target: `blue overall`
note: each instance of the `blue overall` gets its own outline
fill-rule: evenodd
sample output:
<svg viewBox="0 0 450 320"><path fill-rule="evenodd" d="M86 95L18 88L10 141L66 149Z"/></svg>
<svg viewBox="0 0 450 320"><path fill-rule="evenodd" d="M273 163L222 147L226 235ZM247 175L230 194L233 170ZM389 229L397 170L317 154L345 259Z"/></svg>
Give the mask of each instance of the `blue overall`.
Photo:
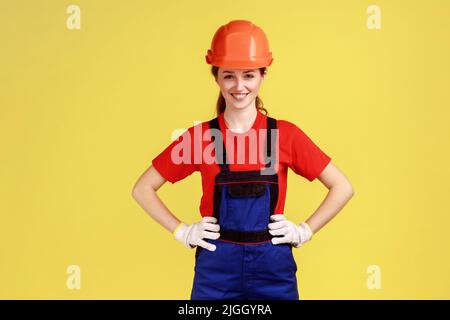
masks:
<svg viewBox="0 0 450 320"><path fill-rule="evenodd" d="M215 152L221 171L215 176L213 216L217 218L220 229L220 238L216 240L204 239L216 245L216 250L212 252L197 245L195 260L195 273L191 295L191 299L209 299L260 300L284 299L295 300L299 299L296 276L297 266L292 253L292 245L288 244L273 245L271 241L272 236L268 231L268 225L278 200L278 177L268 162L263 175L262 170L252 171L230 171L222 136L215 135L213 139L215 146ZM276 120L267 116L266 157L271 155L271 141L274 141L276 132ZM216 118L209 122L210 128L220 129L218 119Z"/></svg>

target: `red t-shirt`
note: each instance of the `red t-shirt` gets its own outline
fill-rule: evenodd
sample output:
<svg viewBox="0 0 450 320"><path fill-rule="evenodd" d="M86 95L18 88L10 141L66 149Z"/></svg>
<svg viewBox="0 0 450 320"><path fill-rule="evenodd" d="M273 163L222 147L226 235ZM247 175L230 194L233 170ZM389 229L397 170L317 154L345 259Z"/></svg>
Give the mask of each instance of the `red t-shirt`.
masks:
<svg viewBox="0 0 450 320"><path fill-rule="evenodd" d="M197 170L201 173L203 193L200 204L200 216L213 216L214 178L220 170L217 162L205 161L208 154L215 154L210 152L214 145L210 138L209 131L209 122L207 121L191 127L187 130L156 157L152 161L152 165L167 181L174 183L185 178ZM277 164L275 168L278 176L279 190L279 197L274 213L283 213L286 195L287 169L291 168L295 173L311 181L317 178L331 160L303 131L294 124L284 120L277 120L278 137L276 146ZM238 143L227 143L227 136L235 139L247 135L250 130L245 133L235 133L228 129L222 113L218 118L228 156L236 155L229 165L230 171L238 171L259 170L265 168L264 157L259 156L250 158L249 154L245 153L245 161L238 161L239 156L237 154ZM266 129L267 123L267 117L262 113L258 111L252 127L253 130ZM265 144L265 135L256 134L257 148L258 153L264 154L264 149L259 147L259 137L264 137ZM245 148L249 149L249 145L256 142L249 138L240 141L245 141ZM234 145L234 155L229 149Z"/></svg>

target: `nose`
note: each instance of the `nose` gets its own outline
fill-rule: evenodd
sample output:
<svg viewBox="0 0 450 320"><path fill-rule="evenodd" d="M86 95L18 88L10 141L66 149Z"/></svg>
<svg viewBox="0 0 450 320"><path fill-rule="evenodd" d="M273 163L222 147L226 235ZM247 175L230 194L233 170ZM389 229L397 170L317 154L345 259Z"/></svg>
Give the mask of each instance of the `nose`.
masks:
<svg viewBox="0 0 450 320"><path fill-rule="evenodd" d="M244 80L239 77L236 77L236 83L235 90L238 91L243 91L244 89Z"/></svg>

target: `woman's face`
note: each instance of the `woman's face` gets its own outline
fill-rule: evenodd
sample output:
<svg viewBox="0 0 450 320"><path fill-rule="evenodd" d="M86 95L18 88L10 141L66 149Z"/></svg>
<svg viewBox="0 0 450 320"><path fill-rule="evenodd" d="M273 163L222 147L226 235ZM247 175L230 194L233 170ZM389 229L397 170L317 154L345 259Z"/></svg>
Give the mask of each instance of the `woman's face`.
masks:
<svg viewBox="0 0 450 320"><path fill-rule="evenodd" d="M226 102L226 106L238 109L243 109L254 103L259 91L259 89L265 77L261 75L259 69L232 69L219 67L216 81Z"/></svg>

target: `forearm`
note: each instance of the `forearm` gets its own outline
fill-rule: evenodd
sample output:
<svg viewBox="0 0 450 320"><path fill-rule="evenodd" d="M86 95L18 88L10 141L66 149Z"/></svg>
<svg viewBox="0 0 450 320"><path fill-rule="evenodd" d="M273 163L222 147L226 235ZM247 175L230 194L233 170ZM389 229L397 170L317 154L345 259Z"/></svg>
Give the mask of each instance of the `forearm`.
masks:
<svg viewBox="0 0 450 320"><path fill-rule="evenodd" d="M141 187L133 190L133 197L149 216L157 222L167 230L172 233L179 224L180 220L169 210L161 200L154 189L150 187Z"/></svg>
<svg viewBox="0 0 450 320"><path fill-rule="evenodd" d="M317 209L306 221L309 226L314 234L316 233L332 219L345 205L353 195L353 191L351 186L343 183L343 184L334 186L329 189L328 193L320 205Z"/></svg>

